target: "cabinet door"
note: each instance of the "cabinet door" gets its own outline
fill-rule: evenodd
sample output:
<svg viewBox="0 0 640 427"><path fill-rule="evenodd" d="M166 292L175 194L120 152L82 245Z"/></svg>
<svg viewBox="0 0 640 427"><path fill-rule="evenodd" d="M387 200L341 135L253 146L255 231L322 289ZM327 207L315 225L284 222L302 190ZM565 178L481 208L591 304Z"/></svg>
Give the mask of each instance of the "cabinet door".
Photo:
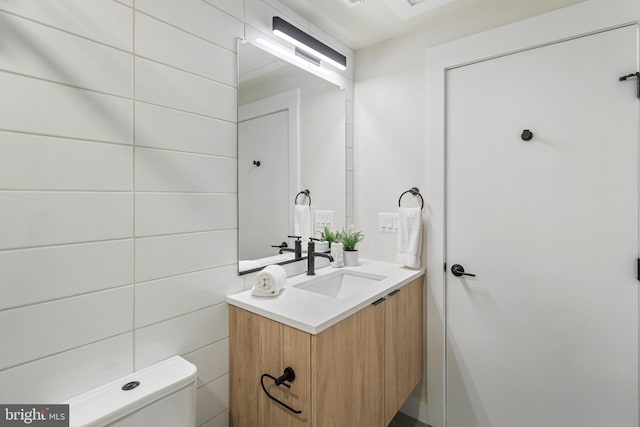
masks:
<svg viewBox="0 0 640 427"><path fill-rule="evenodd" d="M385 304L385 420L388 425L399 409L422 378L422 344L423 340L422 301L422 276L389 296Z"/></svg>
<svg viewBox="0 0 640 427"><path fill-rule="evenodd" d="M357 336L358 326L357 314L351 316L318 334L312 337L313 394L314 398L312 425L316 427L336 427L355 426L359 425L357 418L359 414L357 402L354 398L356 392L359 388L356 372L358 365Z"/></svg>
<svg viewBox="0 0 640 427"><path fill-rule="evenodd" d="M358 326L357 345L357 358L359 362L355 372L357 388L353 401L358 407L358 426L375 427L386 427L384 415L384 366L385 344L385 309L386 301L379 304L369 306L357 313Z"/></svg>
<svg viewBox="0 0 640 427"><path fill-rule="evenodd" d="M235 427L305 427L310 425L310 335L303 332L241 309L230 306L230 426ZM277 387L272 380L265 378L265 386L272 395L294 408L303 411L298 415L294 414L270 399L264 394L260 384L260 378L263 373L268 373L276 377L280 376L286 367L292 367L297 375L290 389L283 386Z"/></svg>

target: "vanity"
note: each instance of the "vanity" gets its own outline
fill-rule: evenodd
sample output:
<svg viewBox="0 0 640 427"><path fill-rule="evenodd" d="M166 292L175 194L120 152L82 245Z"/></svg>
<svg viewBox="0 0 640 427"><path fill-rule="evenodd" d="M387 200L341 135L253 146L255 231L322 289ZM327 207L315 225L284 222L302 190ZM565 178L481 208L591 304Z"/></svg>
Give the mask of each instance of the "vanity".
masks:
<svg viewBox="0 0 640 427"><path fill-rule="evenodd" d="M277 298L255 297L248 291L226 297L230 308L230 424L234 427L288 427L301 426L324 427L386 427L422 378L423 299L422 294L423 271L405 269L393 264L364 260L359 267L329 268L318 269L316 277L303 275L290 278Z"/></svg>

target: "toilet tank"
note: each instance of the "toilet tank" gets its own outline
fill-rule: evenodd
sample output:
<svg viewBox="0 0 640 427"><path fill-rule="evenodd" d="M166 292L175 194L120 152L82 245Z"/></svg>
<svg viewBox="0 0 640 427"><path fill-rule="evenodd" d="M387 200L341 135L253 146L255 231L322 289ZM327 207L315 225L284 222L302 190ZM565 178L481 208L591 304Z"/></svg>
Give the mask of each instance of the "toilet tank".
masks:
<svg viewBox="0 0 640 427"><path fill-rule="evenodd" d="M69 411L70 427L99 427L103 426L126 427L144 427L148 426L161 427L194 427L196 423L195 403L196 399L196 367L178 355L159 363L75 397L63 403L70 405Z"/></svg>

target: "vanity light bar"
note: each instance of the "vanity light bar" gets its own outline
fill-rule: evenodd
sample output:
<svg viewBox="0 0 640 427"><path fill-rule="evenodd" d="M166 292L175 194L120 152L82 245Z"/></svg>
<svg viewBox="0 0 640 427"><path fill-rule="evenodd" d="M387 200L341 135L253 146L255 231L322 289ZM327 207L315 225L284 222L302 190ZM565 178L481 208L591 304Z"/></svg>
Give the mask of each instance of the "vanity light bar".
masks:
<svg viewBox="0 0 640 427"><path fill-rule="evenodd" d="M289 42L295 46L323 60L341 70L346 70L346 57L337 51L331 48L320 41L277 16L273 16L272 23L272 30L275 35Z"/></svg>

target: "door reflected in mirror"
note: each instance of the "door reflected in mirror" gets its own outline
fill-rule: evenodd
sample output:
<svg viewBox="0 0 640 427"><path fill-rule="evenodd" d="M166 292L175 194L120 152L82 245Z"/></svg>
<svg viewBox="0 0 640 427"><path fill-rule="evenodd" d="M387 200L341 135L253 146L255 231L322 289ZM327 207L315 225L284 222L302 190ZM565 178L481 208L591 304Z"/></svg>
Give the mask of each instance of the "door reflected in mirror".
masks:
<svg viewBox="0 0 640 427"><path fill-rule="evenodd" d="M309 205L310 215L308 235L319 239L326 223L333 230L345 228L345 168L346 102L344 90L249 43L238 43L239 71L238 112L238 198L239 270L240 274L271 264L289 261L294 258L293 252L282 251L283 242L293 251L295 232L301 228L295 226L294 205ZM307 244L306 240L302 245L304 258ZM309 190L309 198L299 192Z"/></svg>

